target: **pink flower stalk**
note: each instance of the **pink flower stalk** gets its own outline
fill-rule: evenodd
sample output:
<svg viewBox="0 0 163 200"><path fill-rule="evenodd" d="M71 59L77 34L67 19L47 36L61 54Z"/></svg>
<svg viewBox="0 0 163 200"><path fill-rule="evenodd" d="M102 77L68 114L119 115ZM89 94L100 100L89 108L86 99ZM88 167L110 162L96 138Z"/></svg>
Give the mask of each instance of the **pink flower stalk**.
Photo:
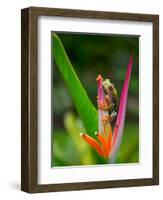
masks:
<svg viewBox="0 0 163 200"><path fill-rule="evenodd" d="M120 100L118 115L116 121L115 127L114 129L112 145L113 145L110 155L110 162L113 163L115 162L116 156L120 147L122 138L124 125L125 121L126 110L128 94L128 90L130 79L132 69L133 59L133 52L130 57L126 73L126 75L122 90Z"/></svg>
<svg viewBox="0 0 163 200"><path fill-rule="evenodd" d="M97 136L97 140L93 138L86 134L81 134L81 136L90 146L96 150L98 154L106 159L110 159L109 160L110 163L114 163L121 144L124 126L125 121L126 109L127 102L128 92L129 83L132 69L133 58L133 54L131 54L128 65L126 73L126 75L121 94L119 108L117 117L113 133L112 135L112 128L111 128L109 112L108 113L109 101L111 104L112 98L110 94L106 102L106 98L104 92L102 83L103 79L101 75L97 76L98 86L98 130L99 128L98 133L96 131L95 135Z"/></svg>

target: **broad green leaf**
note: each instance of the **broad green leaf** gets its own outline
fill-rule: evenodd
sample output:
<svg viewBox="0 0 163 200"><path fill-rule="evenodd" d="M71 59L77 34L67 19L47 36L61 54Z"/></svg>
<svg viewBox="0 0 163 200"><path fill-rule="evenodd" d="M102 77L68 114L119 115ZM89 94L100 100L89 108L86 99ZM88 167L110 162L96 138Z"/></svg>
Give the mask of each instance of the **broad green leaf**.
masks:
<svg viewBox="0 0 163 200"><path fill-rule="evenodd" d="M52 51L53 57L62 77L64 80L71 96L73 100L74 104L79 115L82 120L87 133L88 134L94 137L94 132L98 130L98 117L96 108L94 106L90 100L79 79L68 57L59 37L54 33L53 32L52 39Z"/></svg>

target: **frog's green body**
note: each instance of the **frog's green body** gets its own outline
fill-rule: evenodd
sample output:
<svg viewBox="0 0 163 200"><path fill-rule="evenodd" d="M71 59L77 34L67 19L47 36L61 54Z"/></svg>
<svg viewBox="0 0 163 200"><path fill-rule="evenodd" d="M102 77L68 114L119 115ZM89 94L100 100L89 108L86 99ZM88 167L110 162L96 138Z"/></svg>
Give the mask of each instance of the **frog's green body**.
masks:
<svg viewBox="0 0 163 200"><path fill-rule="evenodd" d="M108 110L109 116L115 118L116 114L115 110L117 109L118 103L118 99L117 92L114 86L115 85L111 83L110 80L111 79L105 79L103 82L103 87L105 94L105 98L108 105Z"/></svg>

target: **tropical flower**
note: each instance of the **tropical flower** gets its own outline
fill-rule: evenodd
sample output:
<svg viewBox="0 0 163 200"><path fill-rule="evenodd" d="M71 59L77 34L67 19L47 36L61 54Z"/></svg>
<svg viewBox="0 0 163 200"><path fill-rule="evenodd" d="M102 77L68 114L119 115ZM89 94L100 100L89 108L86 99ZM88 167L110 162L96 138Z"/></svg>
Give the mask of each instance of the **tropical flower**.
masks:
<svg viewBox="0 0 163 200"><path fill-rule="evenodd" d="M110 95L106 98L103 87L103 77L99 74L97 78L98 84L98 101L97 99L98 105L98 131L94 133L97 139L95 139L87 134L83 133L79 135L102 157L109 160L110 163L114 163L115 161L121 144L124 126L125 121L126 107L127 103L128 91L129 83L132 69L133 57L133 52L130 57L126 73L126 75L121 94L118 112L113 132L112 130L111 123L112 117L109 113L108 110L110 105L112 101L112 96Z"/></svg>

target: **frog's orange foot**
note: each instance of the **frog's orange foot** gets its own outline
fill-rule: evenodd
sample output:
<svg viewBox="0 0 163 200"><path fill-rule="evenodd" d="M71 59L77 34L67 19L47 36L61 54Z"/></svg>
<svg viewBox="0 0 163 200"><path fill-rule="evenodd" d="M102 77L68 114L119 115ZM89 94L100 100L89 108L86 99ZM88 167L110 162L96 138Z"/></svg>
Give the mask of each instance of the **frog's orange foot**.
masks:
<svg viewBox="0 0 163 200"><path fill-rule="evenodd" d="M109 108L108 104L104 101L102 102L97 101L98 103L98 108L102 110L107 111Z"/></svg>

